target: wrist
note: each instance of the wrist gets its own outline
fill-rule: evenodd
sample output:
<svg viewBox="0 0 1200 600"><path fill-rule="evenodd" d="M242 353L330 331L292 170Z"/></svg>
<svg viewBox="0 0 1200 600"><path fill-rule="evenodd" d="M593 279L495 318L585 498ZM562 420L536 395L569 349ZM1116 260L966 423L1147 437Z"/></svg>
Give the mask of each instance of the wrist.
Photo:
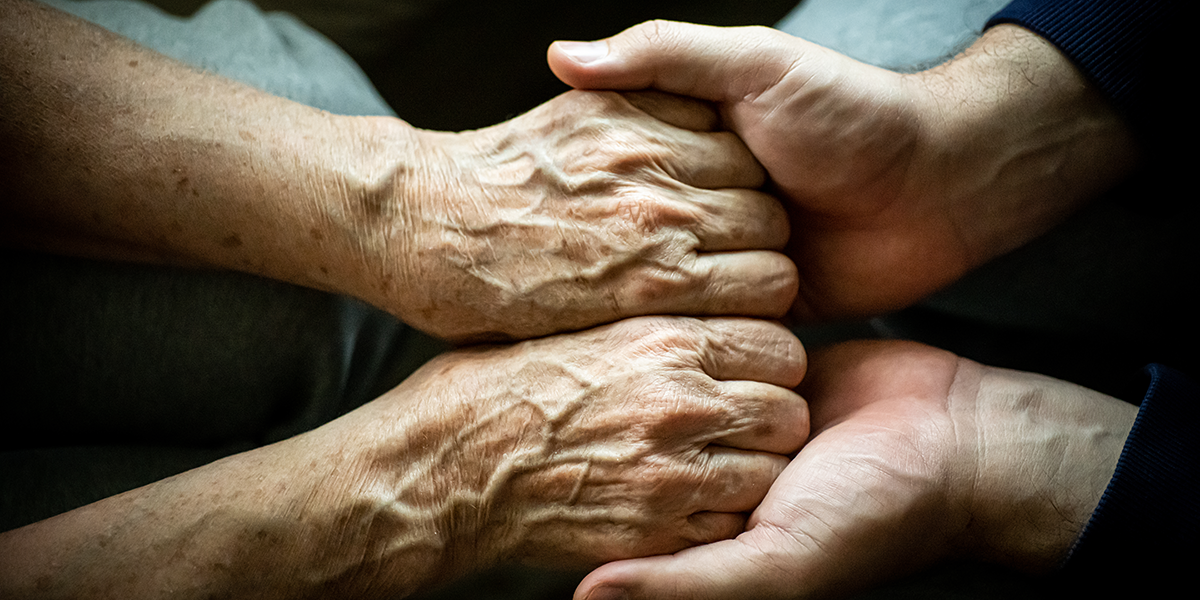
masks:
<svg viewBox="0 0 1200 600"><path fill-rule="evenodd" d="M299 210L298 221L290 235L294 245L287 254L287 273L262 273L298 284L353 296L398 315L402 312L394 296L413 282L405 281L400 268L407 248L399 247L407 202L416 166L423 161L415 129L400 120L386 117L350 117L326 115L329 122L305 136L301 152L314 158L304 160L313 172L306 185L307 197L300 200L284 198Z"/></svg>
<svg viewBox="0 0 1200 600"><path fill-rule="evenodd" d="M1060 565L1095 509L1111 477L1137 412L1137 407L1074 384L1034 374L974 365L979 373L959 391L976 395L973 406L962 405L971 423L965 436L974 449L962 452L975 463L960 488L967 491L963 502L973 517L964 535L966 551L979 559L1031 571L1049 571Z"/></svg>
<svg viewBox="0 0 1200 600"><path fill-rule="evenodd" d="M1136 162L1136 150L1131 133L1118 115L1059 50L1038 35L1016 26L1002 25L992 28L962 55L934 69L908 76L924 106L927 161L940 167L940 191L959 226L974 266L983 263L1038 236L1128 173Z"/></svg>

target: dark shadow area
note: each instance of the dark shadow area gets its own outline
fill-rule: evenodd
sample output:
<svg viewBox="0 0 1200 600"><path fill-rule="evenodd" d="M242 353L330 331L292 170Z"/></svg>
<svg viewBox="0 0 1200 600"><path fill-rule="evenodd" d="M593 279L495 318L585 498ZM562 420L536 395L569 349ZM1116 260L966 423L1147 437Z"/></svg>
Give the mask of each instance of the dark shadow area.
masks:
<svg viewBox="0 0 1200 600"><path fill-rule="evenodd" d="M549 43L561 39L589 40L610 36L632 25L651 19L670 19L725 26L774 24L798 3L794 0L762 0L750 2L671 0L620 0L585 9L574 3L549 0L498 3L469 0L388 1L384 0L257 0L263 10L290 12L338 44L354 58L400 117L420 128L455 131L489 126L522 113L568 89L555 78L546 65L545 56ZM176 15L188 15L204 4L204 0L156 0L151 2Z"/></svg>

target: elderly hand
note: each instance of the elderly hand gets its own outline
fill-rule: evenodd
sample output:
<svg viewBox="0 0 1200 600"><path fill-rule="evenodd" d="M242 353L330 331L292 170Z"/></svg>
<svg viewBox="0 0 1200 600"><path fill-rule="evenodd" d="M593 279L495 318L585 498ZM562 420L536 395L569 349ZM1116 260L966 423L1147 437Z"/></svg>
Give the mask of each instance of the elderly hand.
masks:
<svg viewBox="0 0 1200 600"><path fill-rule="evenodd" d="M870 66L779 31L762 28L717 28L669 22L650 22L598 43L558 42L549 49L550 68L567 84L586 89L654 89L717 101L727 125L742 138L767 171L790 212L793 229L789 251L801 273L795 315L808 320L872 315L908 306L979 265L1036 237L1128 172L1134 160L1134 143L1119 117L1052 45L1026 30L1011 26L992 27L965 55L929 71L906 76Z"/></svg>
<svg viewBox="0 0 1200 600"><path fill-rule="evenodd" d="M622 589L631 599L679 600L839 597L951 557L987 560L1036 571L1050 570L1061 561L1091 515L1109 481L1138 408L1073 384L1037 375L984 366L914 342L850 342L813 355L810 372L800 389L809 401L814 435L777 481L749 521L747 531L733 539L665 556L619 562L601 567L586 578L575 595L582 600L612 598Z"/></svg>
<svg viewBox="0 0 1200 600"><path fill-rule="evenodd" d="M648 314L783 316L795 295L796 269L781 252L788 238L786 214L775 199L751 189L763 185L763 170L732 133L715 131L716 113L705 104L665 95L569 92L514 120L486 129L453 134L416 130L414 147L425 156L417 169L396 169L396 197L378 206L379 240L371 244L382 264L370 290L358 294L420 328L453 340L527 338Z"/></svg>
<svg viewBox="0 0 1200 600"><path fill-rule="evenodd" d="M579 333L528 341L512 346L459 351L436 359L387 396L352 417L355 445L371 449L364 464L380 506L388 506L420 528L403 531L407 537L421 531L442 541L440 570L450 575L505 559L561 566L597 565L613 559L667 552L736 535L793 453L807 437L807 405L791 390L802 378L806 365L803 347L786 329L774 323L743 319L639 318ZM380 537L378 544L397 543Z"/></svg>
<svg viewBox="0 0 1200 600"><path fill-rule="evenodd" d="M231 269L359 297L432 334L457 341L535 337L650 314L783 316L795 296L796 269L782 253L790 230L778 201L754 189L765 182L761 168L735 134L713 130L718 119L710 105L664 95L569 92L505 124L457 134L421 131L396 118L331 115L183 65L37 2L0 2L0 68L15 78L9 87L22 93L0 95L0 109L17 117L0 122L0 179L10 193L1 207L0 235L6 245L71 255Z"/></svg>
<svg viewBox="0 0 1200 600"><path fill-rule="evenodd" d="M582 332L527 341L510 347L482 347L450 353L432 361L388 394L316 430L273 445L247 452L0 536L0 597L45 597L398 597L504 559L550 566L588 567L612 560L670 552L735 536L808 434L807 406L792 390L806 368L804 351L797 339L776 323L746 319L638 318Z"/></svg>

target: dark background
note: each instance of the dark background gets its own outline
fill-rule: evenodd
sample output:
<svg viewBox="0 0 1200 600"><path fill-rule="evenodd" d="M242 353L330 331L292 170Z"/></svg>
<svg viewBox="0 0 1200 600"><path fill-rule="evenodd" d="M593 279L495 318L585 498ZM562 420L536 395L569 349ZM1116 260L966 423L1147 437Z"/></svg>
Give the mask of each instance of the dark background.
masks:
<svg viewBox="0 0 1200 600"><path fill-rule="evenodd" d="M289 11L339 45L355 59L399 116L419 128L459 131L493 125L524 112L567 89L551 73L544 60L549 43L561 39L588 40L607 37L639 22L659 18L717 25L773 25L798 4L798 0L717 1L713 0L618 0L594 3L585 10L577 3L558 0L529 0L518 2L486 2L474 0L254 0L264 11ZM190 15L207 0L149 0L154 4L175 15Z"/></svg>

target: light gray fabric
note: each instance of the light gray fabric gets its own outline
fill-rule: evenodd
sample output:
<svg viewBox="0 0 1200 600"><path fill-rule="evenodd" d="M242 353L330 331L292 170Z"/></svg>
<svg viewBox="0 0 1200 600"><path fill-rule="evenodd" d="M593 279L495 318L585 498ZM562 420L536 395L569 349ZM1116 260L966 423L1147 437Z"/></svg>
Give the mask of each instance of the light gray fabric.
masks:
<svg viewBox="0 0 1200 600"><path fill-rule="evenodd" d="M253 86L268 92L337 114L354 115L394 115L359 67L344 52L322 35L287 13L264 13L246 0L214 0L190 17L176 17L150 5L130 0L42 0L47 4L93 22L161 53L189 64Z"/></svg>
<svg viewBox="0 0 1200 600"><path fill-rule="evenodd" d="M0 529L27 523L204 463L224 455L281 439L315 427L385 391L446 346L353 299L240 274L92 261L3 250L0 259L6 285L0 287L0 376L7 390L0 404ZM70 2L55 0L51 3L180 60L309 105L347 114L391 114L360 70L333 44L287 14L265 14L242 0L217 0L190 18L174 17L147 5L123 1Z"/></svg>
<svg viewBox="0 0 1200 600"><path fill-rule="evenodd" d="M1009 0L805 0L776 25L778 29L835 50L864 62L893 70L910 71L941 62L966 47L978 37L987 18L1007 4Z"/></svg>

